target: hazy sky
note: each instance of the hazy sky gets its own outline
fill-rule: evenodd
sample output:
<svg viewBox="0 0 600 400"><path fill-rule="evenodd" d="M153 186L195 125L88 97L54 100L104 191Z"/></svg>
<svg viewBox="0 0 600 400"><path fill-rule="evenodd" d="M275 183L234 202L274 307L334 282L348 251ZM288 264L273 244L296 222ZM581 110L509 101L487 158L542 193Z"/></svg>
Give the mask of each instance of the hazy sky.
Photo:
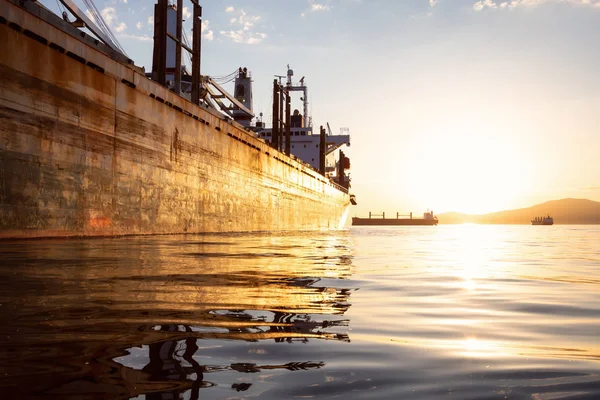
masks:
<svg viewBox="0 0 600 400"><path fill-rule="evenodd" d="M439 213L446 211L483 212L526 206L556 198L573 197L600 200L600 0L515 0L511 1L437 0L274 0L237 1L201 0L205 23L201 73L215 76L226 75L243 65L253 73L255 112L263 111L269 123L273 74L285 74L288 62L299 78L305 75L309 90L310 107L315 127L329 122L335 133L342 127L350 128L353 144L348 151L352 164L352 188L360 204L352 212L361 216L371 211L418 213L430 208ZM152 34L151 18L154 0L96 0L96 4L131 58L139 65L151 70ZM56 9L55 0L44 0L44 4Z"/></svg>

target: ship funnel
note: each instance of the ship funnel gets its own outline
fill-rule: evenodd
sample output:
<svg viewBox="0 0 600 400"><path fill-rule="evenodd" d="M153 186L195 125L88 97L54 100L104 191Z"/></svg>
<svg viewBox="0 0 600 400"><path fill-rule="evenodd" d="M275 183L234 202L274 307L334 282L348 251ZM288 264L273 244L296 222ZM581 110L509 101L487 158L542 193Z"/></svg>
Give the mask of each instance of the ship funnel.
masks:
<svg viewBox="0 0 600 400"><path fill-rule="evenodd" d="M246 67L242 68L240 66L235 81L234 98L252 113L253 112L252 85L251 75ZM250 126L253 114L248 114L248 112L240 110L239 107L232 110L232 115L235 121L247 127Z"/></svg>

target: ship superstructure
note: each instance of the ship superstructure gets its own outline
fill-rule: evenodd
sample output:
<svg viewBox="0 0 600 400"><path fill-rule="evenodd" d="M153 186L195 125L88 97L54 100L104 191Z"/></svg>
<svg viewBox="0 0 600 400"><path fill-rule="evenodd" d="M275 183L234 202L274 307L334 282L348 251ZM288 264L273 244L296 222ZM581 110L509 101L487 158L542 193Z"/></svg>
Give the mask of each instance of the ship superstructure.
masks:
<svg viewBox="0 0 600 400"><path fill-rule="evenodd" d="M279 80L274 80L274 116L279 112L279 118L274 118L272 128L264 128L259 124L256 130L259 136L268 143L289 152L298 159L302 160L321 173L345 188L350 188L350 179L346 172L350 167L350 160L344 153L342 149L346 146L350 146L350 136L347 128L343 130L345 134L333 135L327 123L327 132L322 125L318 134L313 133L312 119L308 115L308 89L304 76L296 84L293 80L294 72L288 64L285 85L281 80L285 76L279 76ZM301 98L303 109L303 114L297 108L289 115L284 115L284 110L289 113L289 104L283 105L284 101L289 102L289 98L295 92L302 92ZM279 97L279 105L276 103Z"/></svg>
<svg viewBox="0 0 600 400"><path fill-rule="evenodd" d="M0 237L5 238L252 231L342 228L352 200L346 178L331 181L325 164L299 157L261 136L252 125L251 86L228 94L215 79L200 74L200 46L202 9L196 0L186 0L192 11L193 41L187 45L181 30L183 0L177 0L175 9L165 0L155 3L154 50L152 72L148 74L125 55L114 41L69 0L60 0L72 14L58 16L34 0L0 0L0 36L3 46L0 56ZM182 67L180 55L185 51L191 54L191 72ZM249 72L243 68L237 71L239 80L252 81ZM274 127L281 120L279 110L273 122ZM284 128L291 132L291 122Z"/></svg>

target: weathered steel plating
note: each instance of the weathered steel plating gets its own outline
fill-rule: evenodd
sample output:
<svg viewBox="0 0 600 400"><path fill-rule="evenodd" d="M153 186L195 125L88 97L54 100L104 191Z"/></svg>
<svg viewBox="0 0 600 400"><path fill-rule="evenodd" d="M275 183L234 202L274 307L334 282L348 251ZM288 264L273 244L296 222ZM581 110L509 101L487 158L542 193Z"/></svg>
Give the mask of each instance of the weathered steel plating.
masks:
<svg viewBox="0 0 600 400"><path fill-rule="evenodd" d="M338 228L349 202L348 194L303 164L275 150L234 123L227 122L217 111L194 104L146 77L141 69L123 61L123 57L103 45L62 27L60 18L38 11L28 12L38 6L27 2L0 0L0 39L5 47L0 54L0 237L84 236L200 232L222 232L291 229Z"/></svg>

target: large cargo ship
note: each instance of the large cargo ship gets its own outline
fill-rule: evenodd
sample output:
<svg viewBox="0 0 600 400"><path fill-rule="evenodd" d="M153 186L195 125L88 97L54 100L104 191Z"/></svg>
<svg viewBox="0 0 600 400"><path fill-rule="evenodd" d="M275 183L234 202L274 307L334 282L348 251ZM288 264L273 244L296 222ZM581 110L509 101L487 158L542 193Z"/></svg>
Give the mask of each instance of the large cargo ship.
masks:
<svg viewBox="0 0 600 400"><path fill-rule="evenodd" d="M350 166L340 149L338 160L334 151L342 144L349 145L349 137L339 138L321 131L313 154L295 155L295 142L311 135L311 144L317 141L306 128L305 116L290 115L289 100L294 85L274 82L273 126L268 142L263 122L252 123L250 75L245 68L238 71L234 96L230 96L213 80L200 74L201 6L193 0L193 45L186 44L181 32L181 0L177 0L179 8L159 0L155 6L154 49L152 74L135 65L112 39L70 0L61 0L71 14L59 17L35 0L0 0L0 228L0 238L15 238L256 231L342 228L352 200L345 170ZM181 65L181 51L191 52L191 75ZM293 136L292 119L301 124L296 127L305 134Z"/></svg>

